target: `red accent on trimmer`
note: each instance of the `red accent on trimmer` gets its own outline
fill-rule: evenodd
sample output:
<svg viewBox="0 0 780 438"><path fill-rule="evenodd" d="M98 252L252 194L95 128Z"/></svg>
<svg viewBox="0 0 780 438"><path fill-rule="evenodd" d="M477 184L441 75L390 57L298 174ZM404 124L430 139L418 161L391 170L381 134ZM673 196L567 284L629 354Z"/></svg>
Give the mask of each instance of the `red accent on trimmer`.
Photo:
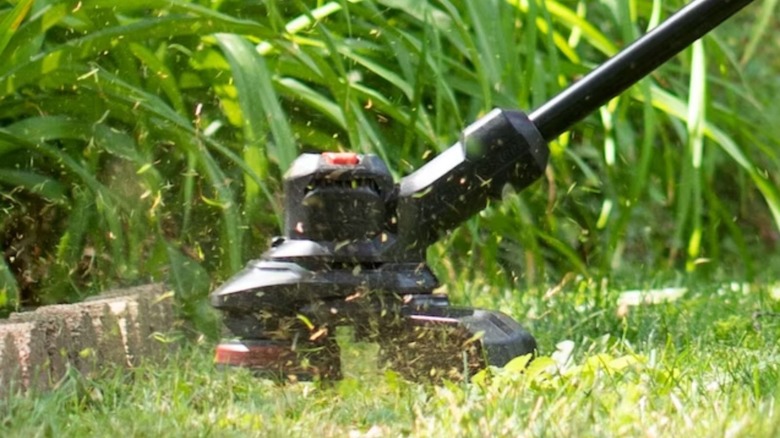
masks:
<svg viewBox="0 0 780 438"><path fill-rule="evenodd" d="M321 154L325 160L327 164L333 165L352 166L356 165L360 162L358 155L352 152L325 152Z"/></svg>

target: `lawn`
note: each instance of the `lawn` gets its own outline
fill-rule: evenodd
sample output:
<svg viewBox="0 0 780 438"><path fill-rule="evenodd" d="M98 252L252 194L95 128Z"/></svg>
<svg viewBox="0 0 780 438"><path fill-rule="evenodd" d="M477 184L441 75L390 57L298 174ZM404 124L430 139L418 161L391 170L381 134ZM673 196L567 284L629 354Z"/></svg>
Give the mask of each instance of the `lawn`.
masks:
<svg viewBox="0 0 780 438"><path fill-rule="evenodd" d="M780 412L776 404L780 371L780 307L778 286L697 284L671 302L622 307L617 304L622 294L608 285L576 280L548 295L544 290L524 296L519 303L505 302L507 308L526 308L525 322L540 340L541 354L525 368L522 359L464 382L433 385L406 381L390 370L378 370L374 365L376 350L371 344L350 342L347 332L340 335L346 378L337 382L305 382L281 384L255 377L244 369L216 369L211 360L212 344L206 341L186 343L171 359L161 366L143 366L124 374L107 371L105 377L87 382L76 375L66 378L55 391L47 394L15 397L2 401L0 432L4 436L374 436L776 436L780 429ZM661 289L643 296L664 296Z"/></svg>

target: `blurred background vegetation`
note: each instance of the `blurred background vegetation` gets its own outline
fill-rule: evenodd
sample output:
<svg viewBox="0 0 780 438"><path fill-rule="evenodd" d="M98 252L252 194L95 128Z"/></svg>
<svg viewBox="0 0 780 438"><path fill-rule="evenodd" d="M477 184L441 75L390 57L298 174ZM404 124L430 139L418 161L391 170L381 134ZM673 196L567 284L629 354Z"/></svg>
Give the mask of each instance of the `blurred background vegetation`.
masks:
<svg viewBox="0 0 780 438"><path fill-rule="evenodd" d="M0 306L6 309L77 300L106 288L162 280L171 284L192 316L208 311L203 300L210 289L266 249L269 238L279 233L282 173L302 151L350 150L381 155L400 178L456 141L461 129L495 106L532 110L683 5L683 0L593 0L571 1L513 0L268 0L259 2L207 0L14 0L0 2ZM550 165L543 181L492 206L430 250L430 260L443 279L461 285L477 281L515 294L563 281L569 275L611 279L637 285L705 275L709 278L761 280L780 240L780 156L780 22L776 0L761 0L553 143Z"/></svg>

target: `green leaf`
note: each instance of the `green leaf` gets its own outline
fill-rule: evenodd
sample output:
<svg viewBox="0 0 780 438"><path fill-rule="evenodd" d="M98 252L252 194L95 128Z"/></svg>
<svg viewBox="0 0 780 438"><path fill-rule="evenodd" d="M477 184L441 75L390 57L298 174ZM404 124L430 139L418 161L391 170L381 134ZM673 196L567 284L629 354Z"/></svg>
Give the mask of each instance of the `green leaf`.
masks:
<svg viewBox="0 0 780 438"><path fill-rule="evenodd" d="M398 9L421 22L432 25L448 34L452 32L454 24L452 18L447 14L441 10L432 6L429 2L425 1L411 0L379 0L379 2L385 6Z"/></svg>
<svg viewBox="0 0 780 438"><path fill-rule="evenodd" d="M516 357L511 360L504 366L504 370L508 372L515 373L520 373L524 371L533 358L533 354L530 353L525 355Z"/></svg>
<svg viewBox="0 0 780 438"><path fill-rule="evenodd" d="M717 144L741 167L748 173L766 201L774 219L776 225L780 230L780 189L776 186L765 176L758 172L755 165L732 138L723 131L709 122L705 122L703 127L705 136L710 138ZM675 117L684 120L688 111L687 104L655 85L652 89L652 102L654 106ZM643 96L639 94L633 94L636 99L643 100Z"/></svg>
<svg viewBox="0 0 780 438"><path fill-rule="evenodd" d="M760 43L767 38L772 38L772 34L767 34L770 27L772 17L776 17L776 8L778 4L778 0L766 0L762 2L761 12L757 14L759 20L754 24L750 33L751 37L743 52L740 62L744 65L753 57Z"/></svg>
<svg viewBox="0 0 780 438"><path fill-rule="evenodd" d="M686 123L688 131L688 146L691 152L691 165L690 170L693 174L691 178L692 201L693 205L692 215L693 225L689 238L687 250L688 254L687 271L695 271L696 261L701 251L703 198L702 191L702 160L704 144L704 124L706 120L706 62L703 42L699 40L693 44L692 57L692 70L690 78L690 93L688 99L688 110Z"/></svg>
<svg viewBox="0 0 780 438"><path fill-rule="evenodd" d="M208 304L206 298L211 285L209 275L202 265L182 254L180 250L168 242L166 248L170 268L167 282L173 288L177 302L187 317L192 321L197 329L213 338L217 338L219 327L219 319L212 309L207 308Z"/></svg>
<svg viewBox="0 0 780 438"><path fill-rule="evenodd" d="M19 292L18 285L15 278L6 262L4 257L0 257L0 309L6 309L15 310L19 302Z"/></svg>
<svg viewBox="0 0 780 438"><path fill-rule="evenodd" d="M275 158L281 170L285 172L297 155L297 149L296 142L284 111L273 88L272 75L267 67L264 59L256 51L254 46L241 36L230 34L216 34L216 38L229 61L243 115L245 136L249 145L260 147L270 141L264 134L264 127L268 126L273 135Z"/></svg>
<svg viewBox="0 0 780 438"><path fill-rule="evenodd" d="M552 41L557 49L572 62L576 63L580 62L579 56L572 49L569 45L567 39L563 37L560 33L551 28L551 23L541 17L535 19L535 24L538 30L549 37ZM588 26L571 10L551 1L546 1L543 6L549 14L558 18L564 17L563 23L573 26L578 26L589 36L594 37L598 34L592 26ZM519 8L524 12L529 12L528 0L507 0L511 4ZM604 49L603 42L598 37L595 42Z"/></svg>
<svg viewBox="0 0 780 438"><path fill-rule="evenodd" d="M356 53L348 47L340 44L339 49L339 53L361 65L362 65L371 72L384 79L403 92L406 97L411 100L414 96L413 86L406 81L399 75L391 70L371 60Z"/></svg>
<svg viewBox="0 0 780 438"><path fill-rule="evenodd" d="M181 253L181 251L171 244L167 243L166 248L170 265L170 271L169 282L173 286L176 296L180 303L188 305L204 299L210 288L210 278L206 270L197 262Z"/></svg>
<svg viewBox="0 0 780 438"><path fill-rule="evenodd" d="M2 55L13 35L19 27L29 11L33 3L33 0L20 0L13 8L10 12L6 14L0 22L0 55Z"/></svg>
<svg viewBox="0 0 780 438"><path fill-rule="evenodd" d="M4 52L0 51L4 60L0 68L0 76L9 70L14 68L23 60L25 61L39 53L46 38L46 32L60 22L68 13L67 5L61 1L54 4L49 4L41 5L40 10L34 12L13 34L6 47Z"/></svg>
<svg viewBox="0 0 780 438"><path fill-rule="evenodd" d="M335 123L340 129L346 129L346 121L343 113L337 104L330 99L300 81L290 78L278 78L276 83L282 95L292 100L299 100L321 113L328 118L330 122Z"/></svg>
<svg viewBox="0 0 780 438"><path fill-rule="evenodd" d="M554 369L557 367L557 363L551 357L545 356L534 358L534 359L527 367L525 372L529 380L533 380L541 378L547 375L550 369Z"/></svg>
<svg viewBox="0 0 780 438"><path fill-rule="evenodd" d="M312 10L308 14L303 14L288 22L285 26L285 32L291 35L297 34L314 25L317 20L321 20L342 10L342 5L334 1L332 1ZM272 44L265 41L256 46L257 52L262 56L267 55L273 48Z"/></svg>
<svg viewBox="0 0 780 438"><path fill-rule="evenodd" d="M229 31L262 37L270 37L266 28L254 22L240 20L225 16L215 16L195 17L170 15L157 18L148 18L125 25L111 27L92 32L83 37L71 40L43 54L21 63L0 76L0 98L12 93L22 86L28 84L58 69L68 68L76 61L93 56L110 49L120 41L124 43L155 38L169 38L181 35L207 35L218 32Z"/></svg>
<svg viewBox="0 0 780 438"><path fill-rule="evenodd" d="M60 238L56 250L56 254L57 262L62 265L69 271L80 261L82 257L85 240L89 232L93 230L92 225L94 217L94 198L89 191L78 188L74 190L71 206L67 220L64 234Z"/></svg>
<svg viewBox="0 0 780 438"><path fill-rule="evenodd" d="M46 142L65 139L80 140L86 143L93 142L114 156L140 164L144 164L144 160L138 151L134 140L126 133L110 128L103 123L91 124L66 116L41 116L39 117L28 117L6 127L5 129L21 138L32 139L39 142ZM4 146L0 145L0 155L22 147L22 142Z"/></svg>
<svg viewBox="0 0 780 438"><path fill-rule="evenodd" d="M46 199L52 202L64 204L67 200L66 189L62 184L55 180L46 176L41 175L31 171L26 171L6 169L0 168L0 182L12 187L21 187Z"/></svg>
<svg viewBox="0 0 780 438"><path fill-rule="evenodd" d="M58 148L52 146L45 142L33 143L4 129L0 128L0 142L4 142L24 148L31 152L38 153L51 158L60 163L67 169L80 178L97 195L101 195L112 202L120 202L119 198L96 179L94 175L82 165L70 156Z"/></svg>
<svg viewBox="0 0 780 438"><path fill-rule="evenodd" d="M175 76L165 63L158 58L151 50L140 44L132 42L129 46L131 52L142 62L149 68L149 72L150 78L159 83L172 105L174 109L182 115L186 114L186 110L184 105L184 101L177 83Z"/></svg>

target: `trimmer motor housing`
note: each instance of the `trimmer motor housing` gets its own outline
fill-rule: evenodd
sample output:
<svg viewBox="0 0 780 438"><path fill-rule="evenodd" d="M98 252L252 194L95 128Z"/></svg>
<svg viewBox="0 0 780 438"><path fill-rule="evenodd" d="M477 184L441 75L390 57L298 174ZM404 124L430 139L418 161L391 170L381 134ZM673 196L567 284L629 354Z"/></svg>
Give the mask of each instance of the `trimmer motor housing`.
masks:
<svg viewBox="0 0 780 438"><path fill-rule="evenodd" d="M506 315L495 311L451 307L446 296L432 293L440 284L425 262L425 249L443 233L485 207L488 198L499 197L506 183L522 188L536 180L544 172L548 151L546 144L527 116L519 112L497 110L466 130L460 142L421 169L395 183L385 164L377 156L348 153L302 154L285 175L285 237L277 238L260 260L254 261L211 295L212 304L223 312L225 325L239 340L218 347L217 363L244 365L282 375L339 377L338 347L333 339L335 326L352 325L359 337L379 342L382 360L409 377L455 377L491 364L502 365L514 357L534 352L536 345L532 336ZM432 362L417 358L450 348L450 355L436 354ZM262 359L269 355L277 359Z"/></svg>

